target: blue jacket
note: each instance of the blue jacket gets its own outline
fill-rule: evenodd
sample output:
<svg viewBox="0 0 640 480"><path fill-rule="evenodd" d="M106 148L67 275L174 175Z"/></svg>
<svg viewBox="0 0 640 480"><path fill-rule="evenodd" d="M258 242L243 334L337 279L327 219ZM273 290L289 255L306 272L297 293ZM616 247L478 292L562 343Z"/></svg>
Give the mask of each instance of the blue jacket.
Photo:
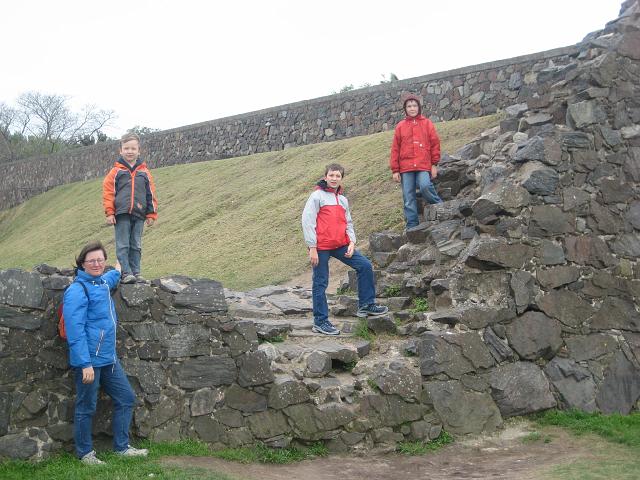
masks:
<svg viewBox="0 0 640 480"><path fill-rule="evenodd" d="M112 270L98 277L92 276L82 270L78 270L76 280L65 290L63 304L63 313L67 338L70 354L70 365L74 367L83 368L91 366L99 367L116 363L116 332L117 318L113 301L110 294L110 290L116 287L120 279L120 272ZM83 282L87 288L89 299L80 285L75 282Z"/></svg>

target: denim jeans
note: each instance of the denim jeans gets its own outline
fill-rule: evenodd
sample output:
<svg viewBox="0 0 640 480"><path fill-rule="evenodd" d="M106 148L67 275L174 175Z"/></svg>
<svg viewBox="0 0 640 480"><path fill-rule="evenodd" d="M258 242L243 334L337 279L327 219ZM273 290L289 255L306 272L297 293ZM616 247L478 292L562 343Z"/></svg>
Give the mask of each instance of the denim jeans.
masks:
<svg viewBox="0 0 640 480"><path fill-rule="evenodd" d="M340 248L332 250L318 250L319 261L317 266L313 268L312 281L313 279L312 292L314 323L319 325L328 320L328 308L326 296L326 289L328 285L329 275L329 258L333 257L337 259L356 270L357 274L358 286L359 306L366 306L375 302L375 290L373 269L371 263L366 257L356 250L351 258L344 257L349 246L345 246Z"/></svg>
<svg viewBox="0 0 640 480"><path fill-rule="evenodd" d="M430 171L409 171L401 174L404 208L404 213L406 221L406 227L411 228L419 225L419 217L417 203L416 188L419 189L424 200L430 204L442 203L442 200L437 193L431 181Z"/></svg>
<svg viewBox="0 0 640 480"><path fill-rule="evenodd" d="M138 218L127 214L116 215L115 233L116 251L117 258L121 265L123 274L130 274L128 273L139 274L141 271L141 261L142 235L144 224L144 220Z"/></svg>
<svg viewBox="0 0 640 480"><path fill-rule="evenodd" d="M94 367L94 381L90 384L82 384L82 368L75 368L76 396L74 418L74 438L77 457L81 458L88 453L93 450L92 439L92 422L96 409L99 388L102 386L103 390L111 397L113 404L112 426L113 430L113 450L119 452L126 450L129 444L129 429L132 418L133 408L135 404L135 394L131 387L124 371L118 361L114 364L101 367Z"/></svg>

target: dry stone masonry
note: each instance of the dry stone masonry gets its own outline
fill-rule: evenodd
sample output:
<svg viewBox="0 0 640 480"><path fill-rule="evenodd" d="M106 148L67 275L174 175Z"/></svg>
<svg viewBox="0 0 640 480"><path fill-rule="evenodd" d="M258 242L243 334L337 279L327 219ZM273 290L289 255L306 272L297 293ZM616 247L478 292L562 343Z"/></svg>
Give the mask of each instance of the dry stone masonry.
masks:
<svg viewBox="0 0 640 480"><path fill-rule="evenodd" d="M133 434L151 440L201 439L216 446L237 446L261 442L274 447L323 441L333 450L390 449L399 441L436 439L443 428L457 436L499 429L506 418L556 407L625 414L638 409L640 396L640 117L640 6L637 0L623 2L620 17L586 38L572 54L520 76L500 77L514 92L502 123L443 160L438 186L445 203L424 208L424 222L405 232L379 232L370 237L371 256L378 266L376 290L393 313L367 322L368 329L380 335L374 344L354 336L356 297L343 295L332 299L331 312L345 334L335 339L311 334L310 291L300 288L264 287L248 292L227 291L216 281L174 276L145 284L121 285L114 296L120 321L117 350L139 399L134 416ZM57 337L54 312L64 288L71 282L71 272L40 264L34 271L0 271L0 457L38 458L71 444L74 387L67 364L66 344ZM109 435L109 400L101 397L94 434ZM519 96L532 77L547 83ZM469 92L480 112L487 92ZM343 286L356 290L355 278L351 274Z"/></svg>

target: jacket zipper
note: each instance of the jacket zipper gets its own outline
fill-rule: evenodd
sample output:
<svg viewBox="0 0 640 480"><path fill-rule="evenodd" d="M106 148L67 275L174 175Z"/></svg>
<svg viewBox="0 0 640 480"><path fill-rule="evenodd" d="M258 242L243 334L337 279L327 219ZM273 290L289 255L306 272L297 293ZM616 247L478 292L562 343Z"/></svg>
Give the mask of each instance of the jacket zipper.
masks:
<svg viewBox="0 0 640 480"><path fill-rule="evenodd" d="M135 176L136 170L132 171L130 171L131 183L131 200L130 205L129 214L132 214L133 209L135 201L134 194L135 196L134 182L135 184Z"/></svg>
<svg viewBox="0 0 640 480"><path fill-rule="evenodd" d="M96 350L95 356L97 357L99 353L104 336L104 330L101 330L100 333L100 337Z"/></svg>
<svg viewBox="0 0 640 480"><path fill-rule="evenodd" d="M112 301L108 285L105 283L107 290L109 305L110 318L111 318L113 324L114 330L114 345L113 349L114 355L113 354L114 362L114 366L116 362L116 343L117 327L114 315L113 308L113 301Z"/></svg>

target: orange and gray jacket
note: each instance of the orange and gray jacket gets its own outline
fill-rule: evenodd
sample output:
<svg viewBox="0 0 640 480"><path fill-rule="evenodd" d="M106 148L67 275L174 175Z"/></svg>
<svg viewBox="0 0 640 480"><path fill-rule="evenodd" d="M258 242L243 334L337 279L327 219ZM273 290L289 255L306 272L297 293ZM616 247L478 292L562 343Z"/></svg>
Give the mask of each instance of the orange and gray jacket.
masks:
<svg viewBox="0 0 640 480"><path fill-rule="evenodd" d="M119 158L103 181L103 204L106 215L129 214L142 219L150 218L157 219L157 200L153 178L144 161L138 159L135 165L131 166L124 159Z"/></svg>

